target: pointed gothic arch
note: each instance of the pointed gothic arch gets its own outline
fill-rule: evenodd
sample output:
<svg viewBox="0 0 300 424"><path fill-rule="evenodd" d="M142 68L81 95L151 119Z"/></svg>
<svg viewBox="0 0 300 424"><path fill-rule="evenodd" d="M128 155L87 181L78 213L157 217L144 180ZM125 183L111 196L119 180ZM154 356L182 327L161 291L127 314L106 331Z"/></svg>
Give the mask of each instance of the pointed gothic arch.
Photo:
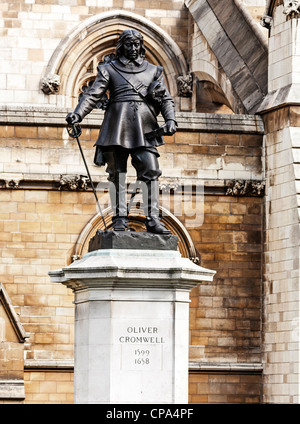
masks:
<svg viewBox="0 0 300 424"><path fill-rule="evenodd" d="M169 35L158 26L149 20L133 13L121 10L114 11L101 13L85 20L63 39L54 52L45 71L44 77L57 74L60 78L60 86L59 95L65 98L60 102L65 106L70 107L77 104L77 97L80 86L88 81L95 73L97 61L101 61L103 57L113 52L120 34L124 29L133 28L142 33L146 50L146 59L153 63L164 67L164 74L166 82L172 96L176 98L177 92L176 78L187 73L187 65L184 57L179 47Z"/></svg>

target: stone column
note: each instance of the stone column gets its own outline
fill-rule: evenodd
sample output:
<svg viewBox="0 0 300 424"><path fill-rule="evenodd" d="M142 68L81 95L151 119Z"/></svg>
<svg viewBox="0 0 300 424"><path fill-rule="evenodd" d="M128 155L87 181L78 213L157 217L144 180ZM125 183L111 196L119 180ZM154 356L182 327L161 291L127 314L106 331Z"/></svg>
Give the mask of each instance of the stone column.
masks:
<svg viewBox="0 0 300 424"><path fill-rule="evenodd" d="M300 32L299 28L300 8L300 1L283 1L269 4L268 18L270 27L269 48L269 92L260 108L265 124L265 135L264 139L265 157L266 189L265 251L263 324L263 362L264 366L263 381L263 402L268 403L299 403L300 378L299 373L300 346L299 339L299 263L300 257L299 252L300 230L299 226L300 208L300 98Z"/></svg>
<svg viewBox="0 0 300 424"><path fill-rule="evenodd" d="M188 403L188 358L189 290L203 281L211 281L215 272L202 268L186 258L182 258L179 252L171 250L101 249L87 254L80 260L61 270L49 273L53 282L61 283L71 288L75 296L75 403L126 403L130 404L139 403Z"/></svg>

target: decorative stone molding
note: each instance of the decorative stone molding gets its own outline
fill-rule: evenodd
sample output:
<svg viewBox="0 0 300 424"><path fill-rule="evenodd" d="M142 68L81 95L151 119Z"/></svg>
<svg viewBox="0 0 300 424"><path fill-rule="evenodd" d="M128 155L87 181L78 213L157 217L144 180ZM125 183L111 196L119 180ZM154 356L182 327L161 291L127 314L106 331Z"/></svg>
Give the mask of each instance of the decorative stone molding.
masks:
<svg viewBox="0 0 300 424"><path fill-rule="evenodd" d="M18 189L20 185L21 181L23 181L23 176L21 173L20 175L14 174L8 175L2 174L0 178L0 188L5 189Z"/></svg>
<svg viewBox="0 0 300 424"><path fill-rule="evenodd" d="M289 16L294 17L300 14L300 0L285 0L284 3L284 8L283 13Z"/></svg>
<svg viewBox="0 0 300 424"><path fill-rule="evenodd" d="M13 189L17 189L19 187L20 181L21 180L12 179L10 180L3 180L4 182L4 186L3 184L2 188Z"/></svg>
<svg viewBox="0 0 300 424"><path fill-rule="evenodd" d="M159 187L163 194L164 193L168 193L177 191L179 187L179 184L176 182L171 183L167 182L159 184Z"/></svg>
<svg viewBox="0 0 300 424"><path fill-rule="evenodd" d="M72 372L74 369L74 361L71 359L25 359L24 364L24 368L28 371L68 371Z"/></svg>
<svg viewBox="0 0 300 424"><path fill-rule="evenodd" d="M211 114L184 112L176 112L176 120L178 124L178 131L202 131L209 132L228 131L237 133L258 134L264 134L264 125L262 117L257 115L233 115ZM47 125L65 127L66 125L65 117L68 112L68 108L33 107L5 106L0 106L0 125ZM98 109L86 117L83 123L82 127L94 128L99 129L99 122L103 121L104 112ZM158 121L161 126L164 123L163 118L159 116Z"/></svg>
<svg viewBox="0 0 300 424"><path fill-rule="evenodd" d="M5 400L11 401L14 400L24 400L25 398L25 387L24 380L10 379L12 380L0 380L0 399L4 401Z"/></svg>
<svg viewBox="0 0 300 424"><path fill-rule="evenodd" d="M192 371L216 372L242 372L261 373L263 370L263 363L227 363L221 362L223 363L207 362L198 362L190 361L189 364L189 369Z"/></svg>
<svg viewBox="0 0 300 424"><path fill-rule="evenodd" d="M48 75L41 79L41 89L44 93L48 95L52 94L56 94L59 92L60 82L60 76L56 74L48 74Z"/></svg>
<svg viewBox="0 0 300 424"><path fill-rule="evenodd" d="M190 97L192 96L193 88L193 75L190 73L184 76L180 76L177 78L177 82L178 96L183 97Z"/></svg>
<svg viewBox="0 0 300 424"><path fill-rule="evenodd" d="M263 15L260 22L262 26L268 29L272 28L273 20L272 16L266 15L267 14Z"/></svg>
<svg viewBox="0 0 300 424"><path fill-rule="evenodd" d="M59 183L59 190L85 190L88 188L87 183L90 179L81 175L61 175Z"/></svg>
<svg viewBox="0 0 300 424"><path fill-rule="evenodd" d="M254 181L246 180L248 181L240 180L232 180L227 182L227 188L226 195L235 196L251 196L260 197L264 195L265 189L265 182L261 181Z"/></svg>

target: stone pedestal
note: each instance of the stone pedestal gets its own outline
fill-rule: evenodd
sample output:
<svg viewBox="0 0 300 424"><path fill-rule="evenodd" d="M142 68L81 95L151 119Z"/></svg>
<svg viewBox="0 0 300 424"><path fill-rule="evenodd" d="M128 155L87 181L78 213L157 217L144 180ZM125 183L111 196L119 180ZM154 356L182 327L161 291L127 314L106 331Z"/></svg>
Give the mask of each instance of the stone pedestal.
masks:
<svg viewBox="0 0 300 424"><path fill-rule="evenodd" d="M188 351L189 295L190 289L203 281L209 281L213 279L214 272L197 266L188 259L182 257L176 250L99 249L88 253L82 259L63 269L49 273L53 282L59 282L71 288L75 295L75 403L138 404L147 403L188 403Z"/></svg>

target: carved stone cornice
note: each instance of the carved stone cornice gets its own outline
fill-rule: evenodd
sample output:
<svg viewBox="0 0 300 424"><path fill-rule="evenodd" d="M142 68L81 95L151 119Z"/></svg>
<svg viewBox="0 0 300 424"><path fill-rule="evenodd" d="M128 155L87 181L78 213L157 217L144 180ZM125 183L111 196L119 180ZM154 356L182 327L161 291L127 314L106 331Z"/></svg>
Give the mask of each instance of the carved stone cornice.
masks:
<svg viewBox="0 0 300 424"><path fill-rule="evenodd" d="M205 131L250 133L263 134L264 130L263 119L257 115L233 115L211 114L187 112L176 112L176 120L178 124L178 131ZM66 127L65 117L68 112L68 108L23 106L14 106L0 105L0 125L19 125L49 126ZM99 123L103 121L104 113L102 110L97 109L85 118L82 128L94 128L99 129ZM164 121L162 117L158 117L159 124L162 125Z"/></svg>
<svg viewBox="0 0 300 424"><path fill-rule="evenodd" d="M205 195L211 195L250 196L263 196L265 184L263 180L236 180L214 179L202 179L188 180L181 178L172 181L168 178L162 178L159 187L161 194L182 195L194 195L198 186L204 191ZM83 191L91 192L91 188L87 177L78 175L54 175L42 174L30 175L25 175L18 177L15 176L10 178L0 174L0 190L9 190L13 189L20 190L36 190ZM105 175L102 179L96 176L93 180L100 192L107 192L107 181ZM128 177L128 193L131 194L131 188L135 183L135 178Z"/></svg>

